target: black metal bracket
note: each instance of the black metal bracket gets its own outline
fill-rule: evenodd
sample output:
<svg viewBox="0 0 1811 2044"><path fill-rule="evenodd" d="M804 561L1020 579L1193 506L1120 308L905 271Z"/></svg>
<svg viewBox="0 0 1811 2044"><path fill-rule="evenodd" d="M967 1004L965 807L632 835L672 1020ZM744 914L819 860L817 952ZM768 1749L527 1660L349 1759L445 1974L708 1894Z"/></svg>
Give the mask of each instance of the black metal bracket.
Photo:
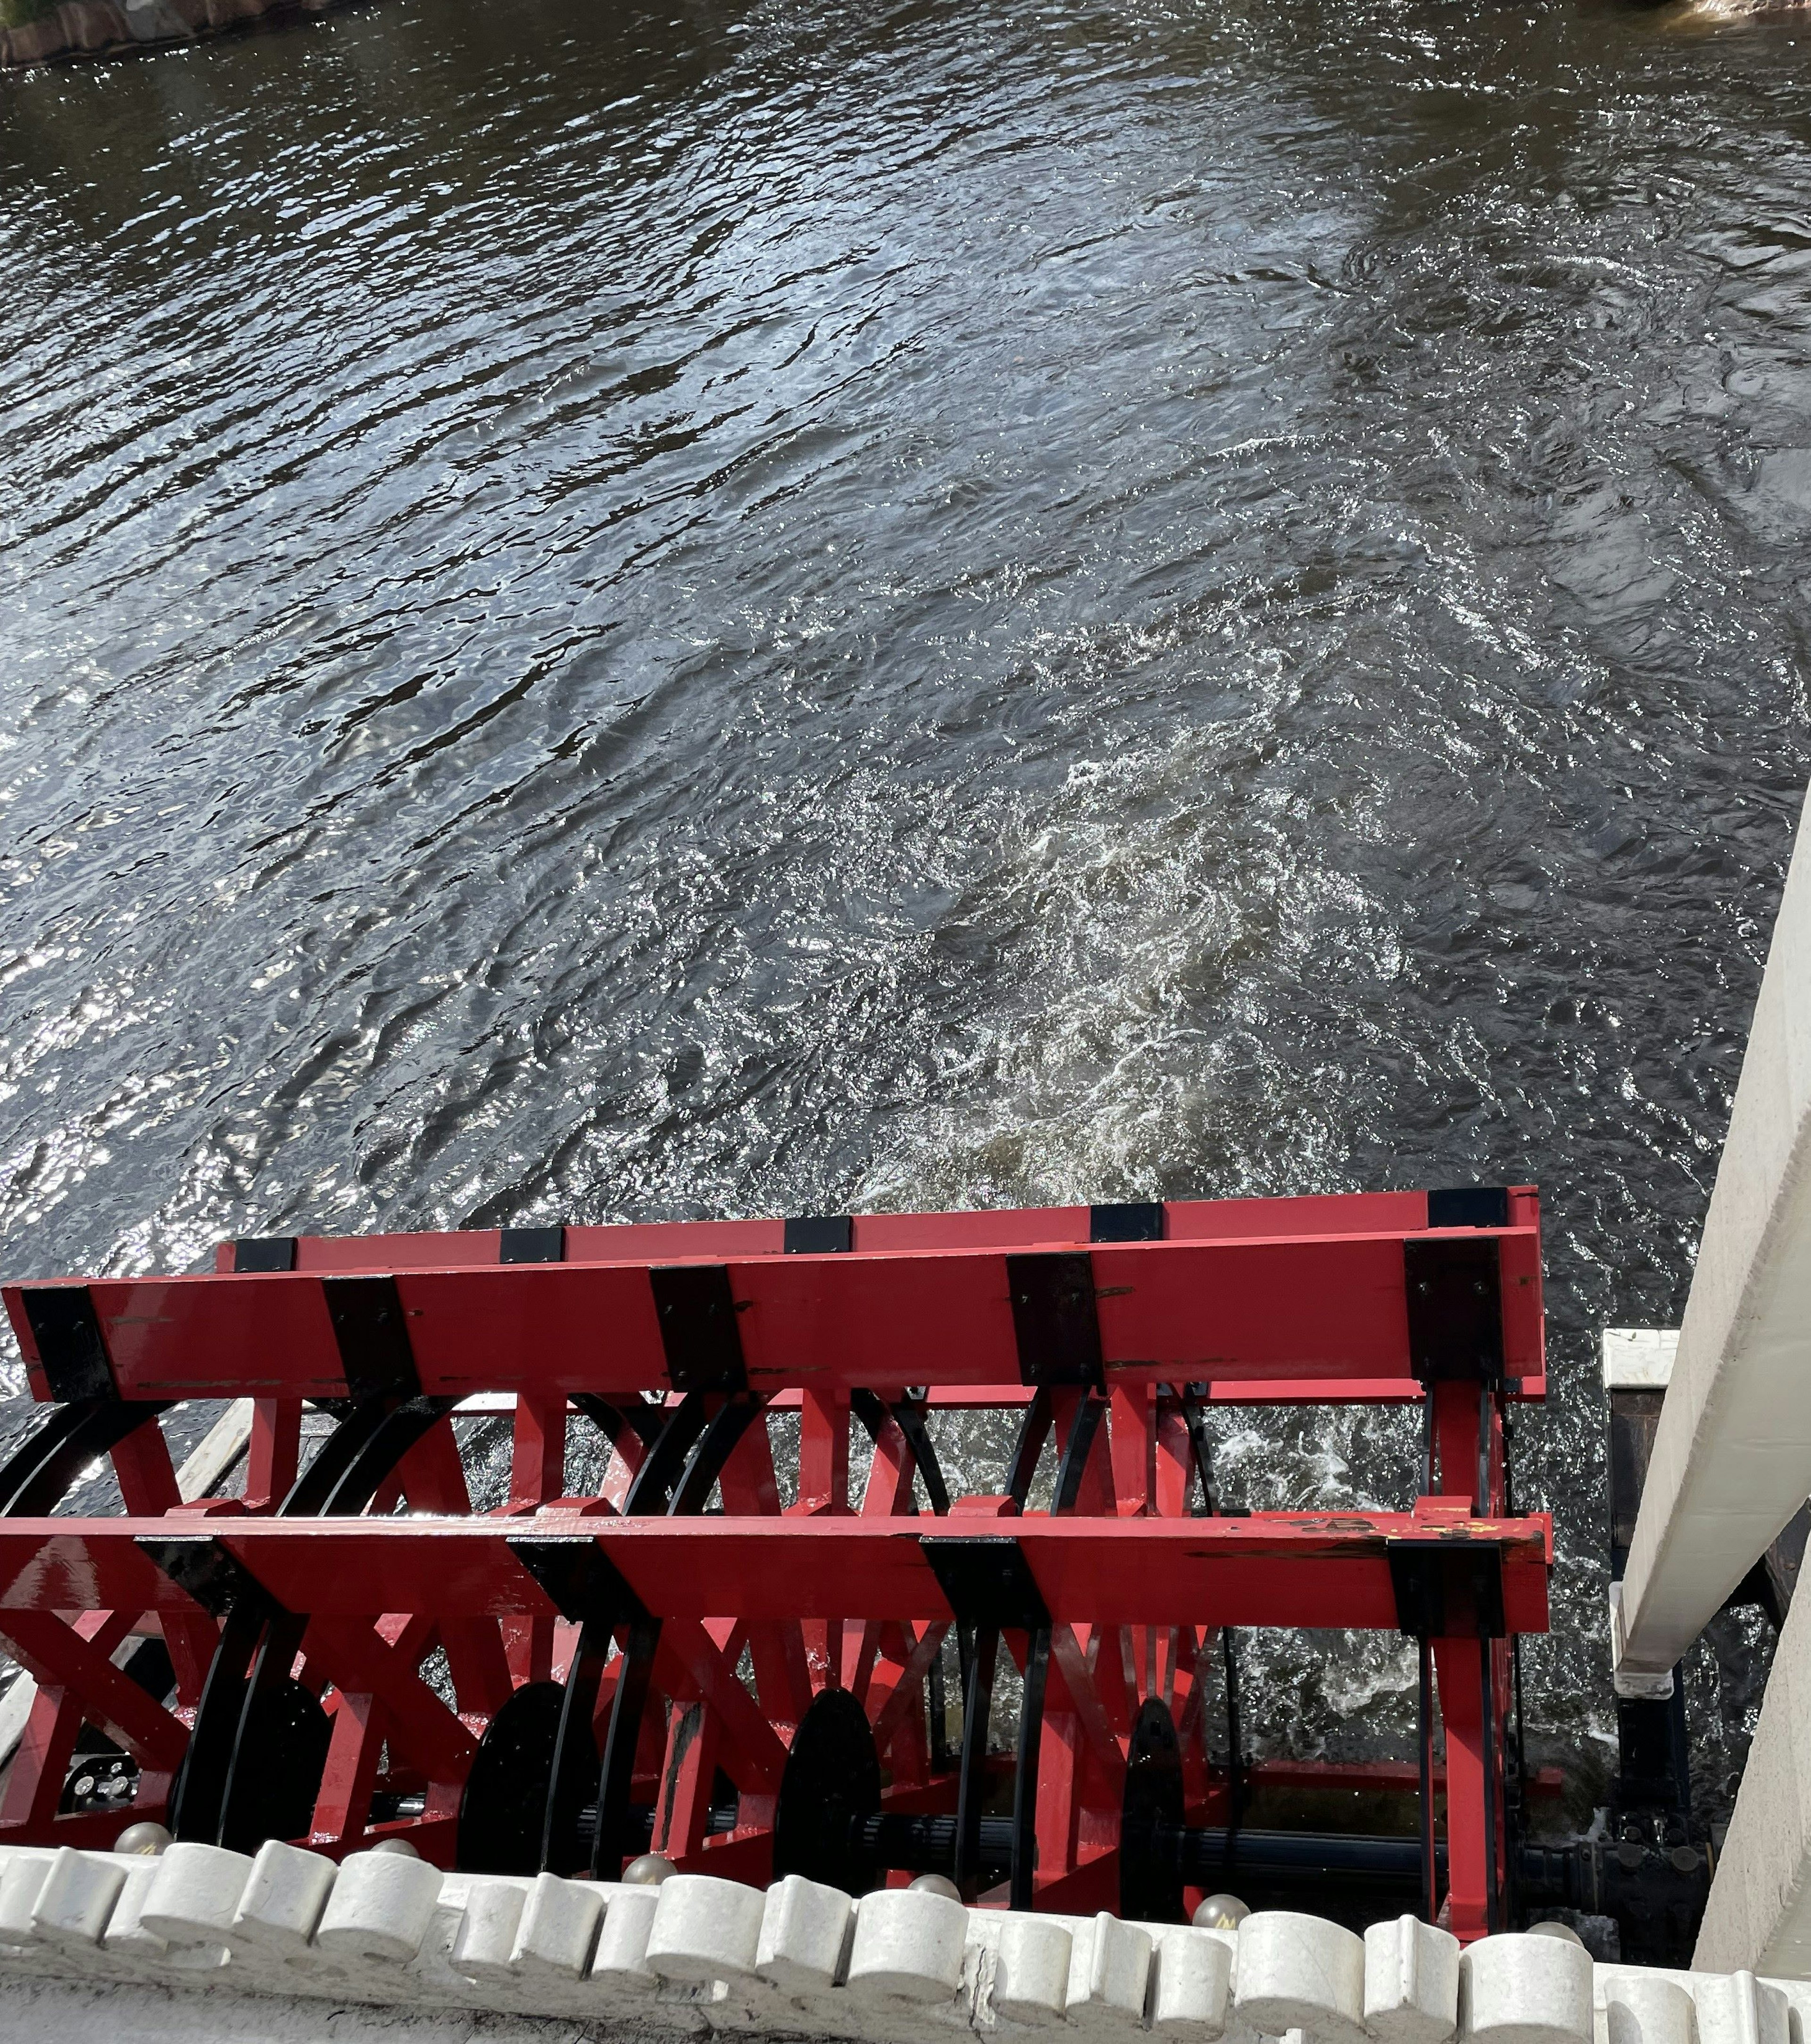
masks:
<svg viewBox="0 0 1811 2044"><path fill-rule="evenodd" d="M1467 1187L1428 1192L1428 1226L1431 1230L1465 1228L1504 1228L1509 1225L1509 1194L1506 1187Z"/></svg>
<svg viewBox="0 0 1811 2044"><path fill-rule="evenodd" d="M853 1250L853 1221L849 1216L808 1216L789 1217L784 1222L783 1253L790 1254L848 1254Z"/></svg>
<svg viewBox="0 0 1811 2044"><path fill-rule="evenodd" d="M501 1231L499 1262L505 1264L556 1263L565 1261L567 1229L563 1224L545 1226L505 1228Z"/></svg>
<svg viewBox="0 0 1811 2044"><path fill-rule="evenodd" d="M1096 1244L1160 1240L1165 1238L1166 1209L1162 1202L1095 1204L1090 1208L1090 1240Z"/></svg>
<svg viewBox="0 0 1811 2044"><path fill-rule="evenodd" d="M1500 1387L1504 1374L1499 1243L1495 1237L1471 1239L1453 1237L1406 1239L1402 1244L1411 1368L1422 1384L1464 1380Z"/></svg>
<svg viewBox="0 0 1811 2044"><path fill-rule="evenodd" d="M348 1390L356 1400L388 1395L407 1400L422 1394L395 1278L390 1275L329 1277L321 1281Z"/></svg>
<svg viewBox="0 0 1811 2044"><path fill-rule="evenodd" d="M611 1625L649 1618L643 1603L594 1538L582 1535L514 1538L506 1541L509 1550L569 1621Z"/></svg>
<svg viewBox="0 0 1811 2044"><path fill-rule="evenodd" d="M736 1308L727 1269L722 1265L681 1265L652 1267L649 1278L664 1352L667 1377L674 1389L682 1393L698 1391L736 1392L747 1389L747 1377L736 1319Z"/></svg>
<svg viewBox="0 0 1811 2044"><path fill-rule="evenodd" d="M253 1615L260 1623L289 1615L286 1607L233 1554L212 1536L200 1535L137 1539L134 1543L168 1577L212 1616L221 1619L234 1610Z"/></svg>
<svg viewBox="0 0 1811 2044"><path fill-rule="evenodd" d="M1091 1259L1085 1251L1010 1254L1005 1259L1021 1382L1032 1385L1082 1385L1104 1389L1104 1371Z"/></svg>
<svg viewBox="0 0 1811 2044"><path fill-rule="evenodd" d="M1397 1608L1398 1630L1405 1635L1423 1639L1453 1637L1494 1639L1505 1636L1501 1546L1494 1541L1406 1538L1388 1539L1386 1543Z"/></svg>
<svg viewBox="0 0 1811 2044"><path fill-rule="evenodd" d="M298 1240L292 1235L239 1239L233 1243L233 1270L235 1274L294 1272L296 1267Z"/></svg>
<svg viewBox="0 0 1811 2044"><path fill-rule="evenodd" d="M118 1400L119 1393L90 1289L86 1284L25 1288L21 1297L52 1397L60 1402Z"/></svg>
<svg viewBox="0 0 1811 2044"><path fill-rule="evenodd" d="M1018 1541L1008 1536L921 1535L919 1545L958 1621L994 1630L1035 1630L1051 1625L1051 1616Z"/></svg>

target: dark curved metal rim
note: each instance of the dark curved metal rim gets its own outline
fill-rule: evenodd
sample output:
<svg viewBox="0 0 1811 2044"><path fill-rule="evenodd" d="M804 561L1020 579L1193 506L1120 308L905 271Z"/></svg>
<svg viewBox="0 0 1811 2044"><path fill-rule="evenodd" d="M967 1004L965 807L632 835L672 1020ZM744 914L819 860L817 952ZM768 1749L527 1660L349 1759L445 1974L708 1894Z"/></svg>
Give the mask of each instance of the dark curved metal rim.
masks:
<svg viewBox="0 0 1811 2044"><path fill-rule="evenodd" d="M171 1401L83 1400L54 1408L0 1467L0 1516L38 1517L50 1514L90 1463L106 1454L140 1427L171 1408Z"/></svg>

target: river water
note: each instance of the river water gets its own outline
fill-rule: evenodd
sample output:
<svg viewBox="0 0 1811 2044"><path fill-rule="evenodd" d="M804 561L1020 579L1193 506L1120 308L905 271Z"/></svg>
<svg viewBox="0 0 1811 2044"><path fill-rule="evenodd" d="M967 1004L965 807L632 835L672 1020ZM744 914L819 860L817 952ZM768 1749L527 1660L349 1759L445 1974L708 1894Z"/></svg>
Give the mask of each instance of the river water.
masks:
<svg viewBox="0 0 1811 2044"><path fill-rule="evenodd" d="M1535 1180L1547 1196L1555 1400L1518 1441L1521 1496L1559 1515L1556 1632L1528 1656L1536 1754L1605 1750L1598 1327L1677 1320L1807 768L1805 545L1811 538L1811 18L1437 0L1172 0L552 5L552 0L390 0L315 22L139 61L0 81L0 1228L6 1274L190 1266L233 1233ZM1411 1672L1393 1642L1253 1642L1255 1737L1330 1750L1402 1733ZM1251 1504L1398 1504L1413 1485L1398 1421L1223 1420L1227 1494ZM1731 1627L1694 1665L1693 1706L1713 1799L1753 1713Z"/></svg>

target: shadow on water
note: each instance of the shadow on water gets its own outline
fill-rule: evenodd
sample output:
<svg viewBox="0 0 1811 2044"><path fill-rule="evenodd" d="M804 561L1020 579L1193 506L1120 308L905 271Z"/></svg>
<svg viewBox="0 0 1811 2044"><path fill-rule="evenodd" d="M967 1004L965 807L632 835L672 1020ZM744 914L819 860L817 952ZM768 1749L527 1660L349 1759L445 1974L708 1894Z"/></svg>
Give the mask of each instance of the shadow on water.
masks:
<svg viewBox="0 0 1811 2044"><path fill-rule="evenodd" d="M7 855L0 871L0 1215L9 1272L192 1264L217 1235L288 1229L1538 1180L1548 1196L1554 1404L1521 1428L1521 1494L1559 1515L1555 1634L1529 1654L1534 1716L1564 1755L1605 1750L1598 1327L1677 1320L1806 769L1802 553L1811 508L1805 298L1811 136L1790 14L1728 26L1613 7L1063 1L981 15L948 5L636 8L400 0L140 63L6 80L0 130L0 655ZM1332 1507L1402 1499L1413 1451L1395 1421L1351 1412L1275 1424L1226 1416L1218 1446L1233 1502ZM1411 1678L1393 1642L1260 1642L1254 1716L1269 1741L1370 1750L1402 1738ZM1693 1677L1708 1783L1738 1759L1753 1705L1727 1639Z"/></svg>

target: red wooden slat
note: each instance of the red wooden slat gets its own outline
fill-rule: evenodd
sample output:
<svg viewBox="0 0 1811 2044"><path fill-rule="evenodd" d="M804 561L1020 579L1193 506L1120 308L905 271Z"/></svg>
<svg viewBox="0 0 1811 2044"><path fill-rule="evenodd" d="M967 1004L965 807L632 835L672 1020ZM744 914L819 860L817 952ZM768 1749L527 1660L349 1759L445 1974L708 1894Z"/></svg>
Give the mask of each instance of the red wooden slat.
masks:
<svg viewBox="0 0 1811 2044"><path fill-rule="evenodd" d="M1402 1249L1398 1235L1259 1241L1209 1245L1131 1245L1097 1249L1093 1254L1102 1345L1109 1366L1148 1360L1159 1377L1186 1382L1237 1379L1352 1377L1403 1379L1410 1375Z"/></svg>
<svg viewBox="0 0 1811 2044"><path fill-rule="evenodd" d="M422 1268L443 1268L450 1264L488 1265L498 1262L501 1247L501 1230L475 1230L436 1233L394 1234L360 1237L297 1237L295 1269L314 1274L352 1274Z"/></svg>
<svg viewBox="0 0 1811 2044"><path fill-rule="evenodd" d="M1427 1228L1427 1193L1411 1191L1171 1202L1166 1208L1168 1239L1236 1239L1287 1235L1418 1232Z"/></svg>
<svg viewBox="0 0 1811 2044"><path fill-rule="evenodd" d="M943 1249L1027 1249L1041 1246L1069 1247L1088 1243L1090 1210L1084 1205L1059 1208L986 1210L951 1213L864 1215L854 1218L853 1247L861 1252L919 1252Z"/></svg>
<svg viewBox="0 0 1811 2044"><path fill-rule="evenodd" d="M721 1260L732 1257L781 1254L783 1251L784 1222L778 1218L739 1220L706 1220L618 1224L607 1227L575 1227L567 1229L566 1254L567 1262L645 1259L653 1261Z"/></svg>
<svg viewBox="0 0 1811 2044"><path fill-rule="evenodd" d="M1166 1208L1167 1239L1228 1239L1280 1234L1415 1231L1426 1228L1426 1193L1406 1191L1168 1202ZM1059 1207L854 1216L853 1247L867 1251L1086 1245L1090 1239L1090 1208L1084 1204ZM565 1237L568 1262L729 1258L782 1253L785 1221L771 1217L569 1226ZM298 1270L352 1273L495 1262L500 1250L500 1230L467 1230L348 1237L302 1235L295 1239ZM217 1268L230 1269L231 1244L222 1244Z"/></svg>

